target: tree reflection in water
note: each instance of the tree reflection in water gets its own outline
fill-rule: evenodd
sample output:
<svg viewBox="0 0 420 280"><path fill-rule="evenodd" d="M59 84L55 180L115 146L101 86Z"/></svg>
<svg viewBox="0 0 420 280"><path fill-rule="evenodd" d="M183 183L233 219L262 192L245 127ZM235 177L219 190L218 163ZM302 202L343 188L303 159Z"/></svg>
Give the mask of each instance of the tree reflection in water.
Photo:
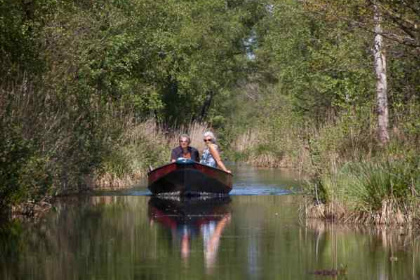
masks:
<svg viewBox="0 0 420 280"><path fill-rule="evenodd" d="M152 197L149 201L149 216L152 226L155 221L171 231L172 239L178 241L175 243L180 243L180 255L187 263L191 252L191 242L193 238L201 237L203 241L205 263L207 272L211 273L215 263L221 236L226 226L230 223L231 215L231 211L229 205L232 200L228 197L200 198L201 197L185 198L176 197L170 198L162 198Z"/></svg>
<svg viewBox="0 0 420 280"><path fill-rule="evenodd" d="M381 225L374 225L338 224L316 219L306 219L305 224L306 228L312 230L316 234L315 245L315 253L316 259L328 255L332 258L333 268L330 272L334 271L338 273L342 266L352 265L352 263L341 264L337 261L338 257L344 250L348 255L352 249L370 246L368 251L375 252L375 258L369 256L367 259L364 255L359 255L359 261L366 263L370 262L376 264L381 257L385 259L384 263L389 263L392 268L394 262L407 263L411 263L411 271L403 271L412 279L418 279L419 273L418 265L420 258L420 245L418 238L419 235L418 228ZM385 275L390 274L383 279L391 279L399 273L398 268L382 272ZM328 272L328 270L319 270L314 273L321 275L323 274L316 272ZM352 238L357 235L360 238ZM371 238L372 242L366 240Z"/></svg>

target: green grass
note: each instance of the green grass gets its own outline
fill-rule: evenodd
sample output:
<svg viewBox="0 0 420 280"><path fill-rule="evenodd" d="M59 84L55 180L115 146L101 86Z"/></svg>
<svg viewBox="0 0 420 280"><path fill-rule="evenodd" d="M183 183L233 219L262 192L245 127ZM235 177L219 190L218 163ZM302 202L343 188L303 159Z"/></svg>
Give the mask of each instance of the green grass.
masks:
<svg viewBox="0 0 420 280"><path fill-rule="evenodd" d="M418 218L415 210L419 202L418 197L420 190L420 186L419 157L408 157L404 158L379 160L380 161L349 162L343 165L336 174L323 175L317 183L312 183L310 189L314 194L316 187L318 197L326 205L333 204L337 204L347 210L343 217L352 215L370 217L366 220L382 222L401 220L409 220L408 217ZM366 221L365 217L362 221Z"/></svg>

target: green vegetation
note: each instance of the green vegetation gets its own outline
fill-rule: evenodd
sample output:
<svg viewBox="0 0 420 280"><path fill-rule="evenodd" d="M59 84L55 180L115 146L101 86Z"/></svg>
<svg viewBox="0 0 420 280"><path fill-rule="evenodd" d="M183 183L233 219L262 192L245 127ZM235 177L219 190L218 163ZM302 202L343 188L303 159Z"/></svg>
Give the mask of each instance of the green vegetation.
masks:
<svg viewBox="0 0 420 280"><path fill-rule="evenodd" d="M276 0L265 2L256 0L200 1L174 0L63 1L51 0L18 2L10 0L0 0L0 194L2 207L28 200L38 200L47 195L82 191L93 186L118 187L130 184L145 174L147 168L167 161L177 133L194 131L193 123L203 129L208 125L217 131L223 149L230 159L263 166L295 168L312 179L308 190L318 203L338 203L352 211L380 211L390 200L397 209L412 209L419 193L420 87L420 37L418 28L420 5L415 1L362 0L354 1L306 1Z"/></svg>
<svg viewBox="0 0 420 280"><path fill-rule="evenodd" d="M345 221L370 221L387 223L409 221L420 218L415 210L418 206L419 180L420 129L418 113L420 109L419 90L419 31L414 29L410 40L415 46L401 42L400 38L408 38L410 31L401 29L389 13L398 11L404 20L418 22L419 18L408 7L419 10L418 4L408 1L405 8L396 3L388 1L377 1L385 15L383 25L387 32L386 49L388 87L389 141L378 133L378 105L375 94L378 90L375 86L374 58L371 51L373 47L374 28L372 4L361 1L307 1L303 4L296 1L276 1L271 10L272 15L257 23L258 33L255 66L258 70L237 97L237 110L231 112L228 131L236 151L232 156L238 159L264 166L291 166L308 175L310 180L307 190L317 206L308 211L308 215Z"/></svg>
<svg viewBox="0 0 420 280"><path fill-rule="evenodd" d="M125 185L145 173L149 165L155 165L167 161L173 135L192 123L210 120L209 109L214 108L230 94L230 90L237 80L246 76L247 62L242 41L262 15L262 4L251 1L175 1L171 0L65 1L50 0L34 1L0 0L0 188L1 206L8 206L28 200L40 200L43 196L85 190L96 183L103 186Z"/></svg>

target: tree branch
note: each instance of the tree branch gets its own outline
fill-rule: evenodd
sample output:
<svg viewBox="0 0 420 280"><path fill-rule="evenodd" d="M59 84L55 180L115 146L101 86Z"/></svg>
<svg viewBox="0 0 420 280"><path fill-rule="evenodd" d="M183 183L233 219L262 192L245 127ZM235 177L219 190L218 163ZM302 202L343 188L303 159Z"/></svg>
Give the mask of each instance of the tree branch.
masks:
<svg viewBox="0 0 420 280"><path fill-rule="evenodd" d="M364 30L370 33L374 34L372 27L373 24L370 22L364 22L356 20L347 16L339 15L334 14L329 11L329 7L318 2L314 3L309 0L302 0L302 3L307 4L311 13L325 16L326 14L332 19L336 21L340 21L344 20L355 26ZM400 25L399 29L405 33L406 33L410 36L404 36L389 32L382 32L380 35L384 36L385 38L396 42L416 49L420 49L420 41L416 37L414 33L413 36L403 30ZM417 26L413 21L413 27L417 32ZM372 4L372 0L368 0L369 3Z"/></svg>

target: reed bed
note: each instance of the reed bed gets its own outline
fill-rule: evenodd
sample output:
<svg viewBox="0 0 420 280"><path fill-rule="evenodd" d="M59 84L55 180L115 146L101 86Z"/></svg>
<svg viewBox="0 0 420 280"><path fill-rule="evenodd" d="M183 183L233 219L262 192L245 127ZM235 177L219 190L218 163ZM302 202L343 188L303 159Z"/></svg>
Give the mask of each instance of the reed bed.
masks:
<svg viewBox="0 0 420 280"><path fill-rule="evenodd" d="M305 216L310 219L317 219L329 221L340 224L365 224L388 225L405 225L419 222L420 214L417 209L418 201L417 204L405 205L402 206L394 200L384 200L380 209L375 210L359 209L357 210L345 207L343 202L336 201L323 204L314 204L311 199L304 208Z"/></svg>
<svg viewBox="0 0 420 280"><path fill-rule="evenodd" d="M416 223L420 217L417 210L419 203L418 196L420 192L420 157L418 132L413 126L407 127L408 122L394 123L391 136L393 141L386 146L378 145L376 137L376 125L374 112L368 107L360 108L360 112L350 112L336 117L317 125L311 122L300 119L287 109L278 111L256 123L253 127L237 132L231 147L237 160L246 162L256 166L293 168L309 180L305 192L312 198L303 212L308 216L337 222L387 224L407 224ZM415 114L407 119L415 120Z"/></svg>
<svg viewBox="0 0 420 280"><path fill-rule="evenodd" d="M202 139L203 133L208 130L208 125L196 122L177 128L169 130L157 124L156 120L150 119L143 122L132 125L127 125L118 145L112 153L104 161L102 167L96 174L93 186L96 189L120 189L129 187L134 185L144 178L149 170L169 162L171 149L179 145L178 140L179 135L185 133L191 136L191 145L201 151L205 148Z"/></svg>
<svg viewBox="0 0 420 280"><path fill-rule="evenodd" d="M45 197L75 193L91 189L117 189L132 186L141 180L147 173L148 169L169 162L171 149L178 145L178 134L189 133L195 147L203 149L202 134L209 126L196 122L176 129L166 129L154 119L139 121L133 115L134 110L122 99L118 101L107 101L94 92L85 93L75 92L60 93L59 89L46 87L33 77L30 78L24 73L13 80L0 82L0 168L0 208L5 208L29 201L40 201Z"/></svg>
<svg viewBox="0 0 420 280"><path fill-rule="evenodd" d="M308 160L309 158L302 141L296 138L284 135L283 133L264 132L258 129L253 130L248 130L238 135L233 143L230 147L235 153L237 161L243 161L254 166L276 168L293 168L302 171L304 162ZM290 130L288 133L293 134Z"/></svg>
<svg viewBox="0 0 420 280"><path fill-rule="evenodd" d="M306 217L326 219L341 223L382 224L391 224L396 225L409 224L420 221L420 213L417 207L420 203L417 195L420 189L419 164L412 161L419 161L417 157L411 158L409 156L403 159L388 160L381 162L354 162L343 165L336 173L323 176L315 186L315 205L312 200L305 208Z"/></svg>

